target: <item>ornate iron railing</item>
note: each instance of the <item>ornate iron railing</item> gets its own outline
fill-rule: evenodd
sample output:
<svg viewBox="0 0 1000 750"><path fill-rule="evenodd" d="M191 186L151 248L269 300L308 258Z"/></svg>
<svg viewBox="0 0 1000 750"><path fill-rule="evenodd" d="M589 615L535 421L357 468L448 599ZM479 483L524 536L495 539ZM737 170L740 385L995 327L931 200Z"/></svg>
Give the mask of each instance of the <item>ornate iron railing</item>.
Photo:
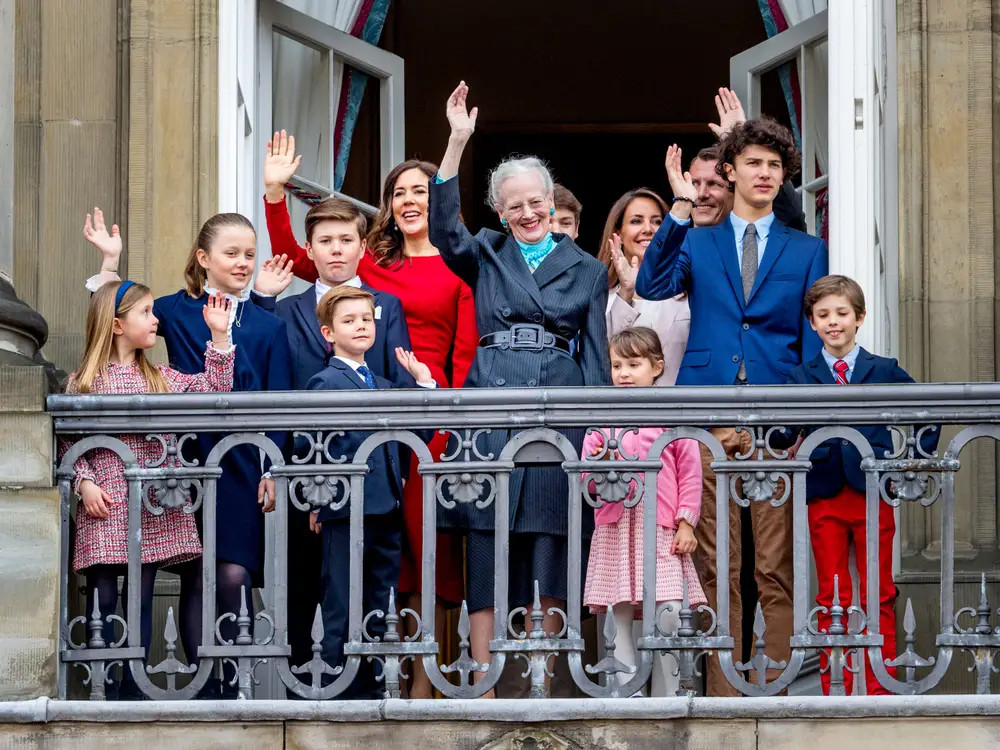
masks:
<svg viewBox="0 0 1000 750"><path fill-rule="evenodd" d="M233 666L241 697L252 697L257 665L272 661L283 685L302 698L335 699L356 675L363 658L382 662L386 696L398 698L404 661L420 659L434 687L450 698L474 698L495 687L508 657L522 658L532 697L544 697L549 657L565 652L574 683L593 697L631 696L649 677L655 650L674 653L683 691L695 687L701 655L716 651L727 680L746 696L775 696L794 682L808 654L824 649L830 655L831 693L842 695L847 652L863 651L879 682L894 694L921 694L939 686L957 648L972 653L978 692L987 693L1000 638L983 586L982 601L955 610L955 479L963 449L976 438L1000 439L1000 386L987 384L895 386L618 389L536 389L49 397L56 435L78 440L56 468L62 501L63 570L68 577L73 461L97 446L116 452L125 464L129 493L129 583L123 619L97 609L70 620L66 577L62 589L60 689L65 698L70 666L82 666L92 698L101 699L113 663L128 669L143 692L154 699L192 698L223 661ZM729 629L729 594L720 586L717 612L683 603L678 631L662 633L655 601L655 503L644 503L644 590L641 634L634 671L614 658L614 618L606 618L607 655L594 664L584 664L581 624L581 524L586 504L599 505L580 476L584 471L598 484L603 501L637 504L643 487L654 488L664 446L682 437L699 441L710 449L717 478L717 528L726 529L733 507L758 502L792 506L794 583L791 659L777 663L761 647L749 665L741 662ZM352 545L363 533L362 497L369 454L387 440L403 442L418 456L423 493L422 612L399 608L393 597L386 611L362 612L361 560L350 559L349 635L342 664L326 664L319 655L322 624L317 609L312 661L292 665L287 640L287 536L279 531L269 555L274 561L273 608L251 619L247 611L215 612L215 570L216 486L224 453L239 445L254 445L271 460L277 488L276 528L286 530L290 513L304 513L332 502L349 502ZM850 595L839 592L830 611L831 627L821 633L814 620L820 608L810 606L809 564L810 550L805 491L812 450L832 437L857 446L867 478L867 600L878 602L878 504L915 503L941 511L940 616L935 655L916 654L912 606L906 601L903 639L892 677L882 656L878 616L850 607ZM153 513L184 501L179 489L191 490L203 516L203 578L202 645L191 665L177 659L177 631L171 611L163 627L167 657L153 665L140 643L139 526L142 503ZM507 605L508 479L515 466L560 465L568 477L568 601L559 632L544 632L541 603L510 612ZM453 663L438 666L440 644L435 641L435 548L438 508L455 503L471 504L479 512L494 514L496 550L495 611L491 665L478 664L469 653L469 618L464 603L457 627L460 655ZM561 431L577 427L603 431L605 446L614 448L622 429L669 426L646 455L582 457ZM204 432L228 433L202 461L166 466L189 436ZM158 462L140 464L128 446L114 436L127 433L150 437L174 433ZM895 453L878 457L853 425L885 424L899 436ZM712 427L737 427L752 434L753 450L727 457ZM346 429L372 432L353 456L332 456L329 437ZM311 443L308 455L287 460L265 432L291 432ZM774 444L778 426L812 428L793 458ZM924 454L919 437L928 426L960 428L935 454ZM453 439L446 453L435 457L414 431L443 429ZM481 438L492 430L511 431L499 456L481 450ZM717 538L718 581L728 581L728 533ZM122 627L119 639L106 643L101 631L111 617ZM395 625L408 616L418 625L413 639L397 634ZM238 637L226 641L218 630L225 620L237 624ZM371 637L370 622L384 619L388 635ZM755 632L761 645L766 624L758 607ZM525 630L514 628L514 615L524 615ZM779 671L777 678L767 681L765 668ZM971 627L960 626L963 614L972 617ZM630 481L641 489L629 495Z"/></svg>

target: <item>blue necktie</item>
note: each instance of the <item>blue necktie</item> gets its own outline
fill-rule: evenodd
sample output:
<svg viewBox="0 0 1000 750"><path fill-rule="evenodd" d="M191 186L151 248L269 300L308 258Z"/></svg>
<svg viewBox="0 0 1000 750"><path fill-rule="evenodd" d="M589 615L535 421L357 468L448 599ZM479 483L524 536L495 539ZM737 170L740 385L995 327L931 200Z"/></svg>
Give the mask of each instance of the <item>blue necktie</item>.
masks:
<svg viewBox="0 0 1000 750"><path fill-rule="evenodd" d="M357 368L357 373L363 378L367 388L371 389L375 389L376 387L373 375L369 368L365 365L362 365Z"/></svg>

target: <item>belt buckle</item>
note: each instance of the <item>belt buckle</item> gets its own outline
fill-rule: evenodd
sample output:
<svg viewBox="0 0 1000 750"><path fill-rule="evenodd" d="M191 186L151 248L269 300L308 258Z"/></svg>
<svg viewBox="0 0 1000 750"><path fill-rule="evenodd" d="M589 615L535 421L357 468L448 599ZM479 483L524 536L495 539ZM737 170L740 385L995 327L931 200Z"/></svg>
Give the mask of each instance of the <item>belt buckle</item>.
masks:
<svg viewBox="0 0 1000 750"><path fill-rule="evenodd" d="M543 337L544 329L540 326L532 324L514 324L510 330L510 344L512 349L540 351L543 349Z"/></svg>

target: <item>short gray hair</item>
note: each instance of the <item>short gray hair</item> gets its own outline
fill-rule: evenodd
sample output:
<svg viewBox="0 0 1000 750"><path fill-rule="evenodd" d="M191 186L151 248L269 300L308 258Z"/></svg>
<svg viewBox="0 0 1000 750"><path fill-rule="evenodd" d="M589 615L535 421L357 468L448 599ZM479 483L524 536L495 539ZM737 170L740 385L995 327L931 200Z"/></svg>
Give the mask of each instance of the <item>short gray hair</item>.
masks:
<svg viewBox="0 0 1000 750"><path fill-rule="evenodd" d="M535 156L526 156L524 157L510 157L499 164L489 173L487 203L492 210L501 205L501 188L504 181L510 178L529 172L537 172L541 178L546 195L551 195L554 190L554 181L545 162Z"/></svg>

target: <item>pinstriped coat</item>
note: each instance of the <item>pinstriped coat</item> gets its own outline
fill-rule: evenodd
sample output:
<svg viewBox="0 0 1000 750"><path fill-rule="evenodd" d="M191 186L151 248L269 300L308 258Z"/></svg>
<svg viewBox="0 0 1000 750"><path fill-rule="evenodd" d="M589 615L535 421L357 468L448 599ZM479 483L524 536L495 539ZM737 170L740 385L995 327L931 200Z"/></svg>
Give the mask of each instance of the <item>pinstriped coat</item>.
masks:
<svg viewBox="0 0 1000 750"><path fill-rule="evenodd" d="M571 341L579 335L577 356L552 348L535 351L479 347L464 387L502 387L602 386L611 385L605 314L608 291L606 267L563 235L554 235L557 245L532 274L514 238L485 228L473 237L459 219L460 201L457 177L440 184L431 179L429 202L429 237L450 269L473 289L478 330L483 335L507 330L516 323L541 324L549 331ZM510 481L510 507L511 531L567 534L567 479L561 468L515 469ZM479 530L493 529L493 509L471 511L466 507L467 516L456 524ZM510 434L504 431L495 431L480 441L484 448L498 456ZM566 432L578 451L582 443L582 431Z"/></svg>

